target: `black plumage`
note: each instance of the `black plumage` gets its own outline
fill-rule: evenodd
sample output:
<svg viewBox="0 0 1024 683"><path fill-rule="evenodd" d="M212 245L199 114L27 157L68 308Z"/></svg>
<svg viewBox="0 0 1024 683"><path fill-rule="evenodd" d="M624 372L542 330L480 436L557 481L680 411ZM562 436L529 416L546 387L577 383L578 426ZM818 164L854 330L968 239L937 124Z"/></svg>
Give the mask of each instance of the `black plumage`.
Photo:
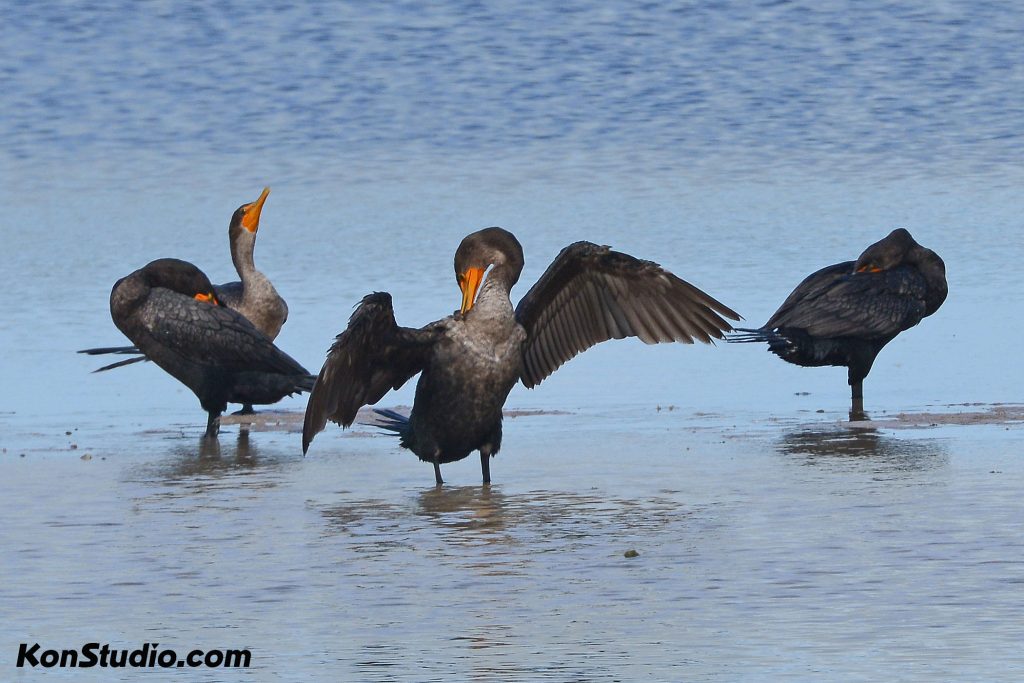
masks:
<svg viewBox="0 0 1024 683"><path fill-rule="evenodd" d="M854 412L863 410L863 382L880 350L901 332L914 326L939 308L947 296L944 261L934 252L918 244L907 230L900 228L868 247L857 260L834 264L812 274L799 284L770 319L759 329L737 330L740 334L729 336L729 342L768 342L769 350L788 362L803 366L847 366Z"/></svg>
<svg viewBox="0 0 1024 683"><path fill-rule="evenodd" d="M314 378L297 362L279 349L245 317L234 310L218 305L209 279L192 264L175 259L159 259L117 281L112 290L110 300L111 315L115 324L143 354L193 391L208 414L207 436L217 435L220 417L228 402L259 404L275 403L285 396L311 389Z"/></svg>
<svg viewBox="0 0 1024 683"><path fill-rule="evenodd" d="M724 318L740 319L734 311L657 265L589 242L578 242L564 249L514 311L508 295L523 271L523 251L516 237L501 228L488 228L465 237L455 255L456 277L464 296L460 312L418 329L397 326L388 293L374 293L364 298L331 348L308 402L303 429L303 451L329 419L348 427L361 406L373 404L420 372L413 409L408 419L388 411L386 427L399 433L402 445L434 465L436 482L442 483L439 465L464 458L479 449L484 483L489 482L489 460L501 447L502 406L517 380L532 388L579 352L608 339L636 336L648 343L701 340L708 343L732 328Z"/></svg>
<svg viewBox="0 0 1024 683"><path fill-rule="evenodd" d="M269 188L265 188L258 199L239 206L232 215L228 228L229 244L233 263L241 280L214 286L213 290L219 303L241 313L273 342L287 318L288 307L266 276L255 268L253 258L256 237L259 227L262 208L270 192ZM146 356L136 346L117 346L86 349L78 352L90 355L128 355L132 357L97 368L94 372L102 372L146 360ZM243 405L240 414L252 414L252 405Z"/></svg>

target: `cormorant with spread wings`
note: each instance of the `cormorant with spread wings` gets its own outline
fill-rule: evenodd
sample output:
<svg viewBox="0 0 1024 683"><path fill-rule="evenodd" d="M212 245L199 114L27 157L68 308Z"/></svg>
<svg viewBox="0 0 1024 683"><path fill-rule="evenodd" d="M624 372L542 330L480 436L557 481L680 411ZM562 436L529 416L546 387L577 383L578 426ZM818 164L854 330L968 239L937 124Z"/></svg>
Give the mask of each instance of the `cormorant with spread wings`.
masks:
<svg viewBox="0 0 1024 683"><path fill-rule="evenodd" d="M380 410L390 421L384 426L399 433L402 445L433 466L437 485L442 483L439 465L467 457L473 450L479 450L484 484L490 481L489 460L501 447L502 406L516 381L533 388L568 360L587 348L608 339L635 336L647 343L711 341L732 328L725 318L739 320L737 313L654 263L587 242L578 242L564 248L514 311L509 296L524 267L523 249L512 233L494 226L466 236L455 253L455 273L463 295L461 311L418 329L397 326L389 294L379 292L365 296L332 346L308 401L303 428L303 452L329 419L349 427L361 406L371 405L421 372L410 417Z"/></svg>

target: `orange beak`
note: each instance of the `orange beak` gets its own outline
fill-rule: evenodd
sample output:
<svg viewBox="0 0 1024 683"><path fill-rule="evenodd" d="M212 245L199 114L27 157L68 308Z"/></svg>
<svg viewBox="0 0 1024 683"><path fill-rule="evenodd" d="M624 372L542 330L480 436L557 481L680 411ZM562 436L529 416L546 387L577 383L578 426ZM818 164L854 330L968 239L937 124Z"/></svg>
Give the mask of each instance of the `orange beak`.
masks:
<svg viewBox="0 0 1024 683"><path fill-rule="evenodd" d="M209 293L198 293L193 297L197 300L201 302L206 303L213 305L220 305L216 298L214 294L211 292Z"/></svg>
<svg viewBox="0 0 1024 683"><path fill-rule="evenodd" d="M458 282L463 295L462 300L461 313L464 314L471 309L474 303L476 294L482 282L485 271L485 268L477 268L471 267L463 274L459 276Z"/></svg>
<svg viewBox="0 0 1024 683"><path fill-rule="evenodd" d="M270 192L270 187L265 187L258 199L247 207L241 221L242 226L250 232L254 233L258 230L260 216L262 208Z"/></svg>

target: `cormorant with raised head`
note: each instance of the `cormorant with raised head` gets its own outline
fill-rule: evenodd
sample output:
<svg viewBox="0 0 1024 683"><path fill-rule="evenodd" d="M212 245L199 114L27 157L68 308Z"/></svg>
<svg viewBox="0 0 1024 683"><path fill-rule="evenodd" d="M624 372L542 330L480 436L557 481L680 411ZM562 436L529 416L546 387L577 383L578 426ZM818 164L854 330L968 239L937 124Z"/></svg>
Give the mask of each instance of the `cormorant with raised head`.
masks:
<svg viewBox="0 0 1024 683"><path fill-rule="evenodd" d="M254 251L262 207L270 192L270 187L265 187L257 200L239 207L234 213L229 223L228 235L232 262L241 280L215 286L215 292L221 304L240 312L272 341L277 337L288 316L288 307L271 282L254 264ZM236 414L253 414L252 404L245 404Z"/></svg>
<svg viewBox="0 0 1024 683"><path fill-rule="evenodd" d="M265 187L257 200L239 207L232 216L228 231L231 257L240 280L215 286L215 292L221 304L240 312L272 341L277 337L288 316L288 307L271 282L254 264L254 251L262 208L270 192L270 187Z"/></svg>
<svg viewBox="0 0 1024 683"><path fill-rule="evenodd" d="M473 450L479 450L484 483L490 482L489 459L501 448L502 406L516 381L532 388L581 351L608 339L635 336L647 343L710 341L732 328L724 318L739 319L735 311L655 264L585 241L565 247L513 311L509 295L524 267L523 247L509 231L494 227L475 232L464 238L455 255L455 273L462 292L461 311L418 329L397 326L389 294L378 292L365 297L351 316L348 327L332 346L309 399L303 427L303 452L329 419L348 427L362 405L371 405L421 371L410 417L381 410L390 421L384 426L399 433L402 445L433 466L437 484L442 484L440 465L467 457Z"/></svg>

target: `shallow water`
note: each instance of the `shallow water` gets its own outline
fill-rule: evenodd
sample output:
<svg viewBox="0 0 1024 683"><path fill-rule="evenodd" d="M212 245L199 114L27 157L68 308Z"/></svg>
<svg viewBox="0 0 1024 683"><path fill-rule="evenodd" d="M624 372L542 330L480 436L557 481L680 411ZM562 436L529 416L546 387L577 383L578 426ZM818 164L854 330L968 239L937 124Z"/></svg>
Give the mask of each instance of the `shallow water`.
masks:
<svg viewBox="0 0 1024 683"><path fill-rule="evenodd" d="M1020 419L988 408L1020 401L1020 242L1024 24L1019 8L1001 3L810 5L772 2L590 7L455 3L323 10L251 2L207 10L124 3L101 10L33 4L10 9L2 30L0 195L7 295L0 299L0 517L0 670L9 672L20 641L65 649L95 640L119 646L251 647L254 668L209 680L407 679L698 680L1012 680L1020 677L1024 575L1020 536ZM161 255L193 260L217 282L234 279L225 238L230 213L271 185L255 257L292 309L278 344L313 370L363 293L390 290L400 323L421 324L445 315L459 303L450 257L465 232L496 223L515 231L527 252L520 297L562 246L580 238L601 242L662 263L760 325L805 274L850 257L900 224L946 259L951 295L940 311L884 349L864 387L872 424L848 425L845 370L789 367L758 347L603 345L571 361L536 390L513 389L508 408L543 411L508 419L491 489L481 489L475 457L445 467L446 488L434 489L430 469L371 429L325 430L304 459L293 427L251 433L229 425L216 447L199 442L205 417L190 393L149 363L91 376L99 363L73 350L122 342L106 308L110 286L119 277ZM411 403L412 384L384 399L383 406ZM122 681L133 674L107 670L74 677ZM995 414L953 425L942 413ZM929 417L906 425L886 420L901 413ZM280 405L300 412L300 397Z"/></svg>
<svg viewBox="0 0 1024 683"><path fill-rule="evenodd" d="M802 678L874 679L881 670L905 679L972 678L995 680L1021 669L1018 620L1024 565L1020 559L1018 433L856 432L826 423L778 423L756 429L666 411L616 414L619 433L606 427L609 418L580 415L518 418L507 423L508 449L493 463L498 484L482 490L472 460L448 467L446 488L428 487L430 472L382 438L350 436L304 460L294 449L294 435L223 434L218 452L204 449L197 439L150 435L134 441L145 453L114 444L105 460L44 454L2 459L4 481L16 484L18 496L4 496L5 604L26 605L5 619L5 639L68 646L101 638L124 643L247 647L253 650L257 680L297 680L326 666L341 679L548 678L555 680Z"/></svg>

